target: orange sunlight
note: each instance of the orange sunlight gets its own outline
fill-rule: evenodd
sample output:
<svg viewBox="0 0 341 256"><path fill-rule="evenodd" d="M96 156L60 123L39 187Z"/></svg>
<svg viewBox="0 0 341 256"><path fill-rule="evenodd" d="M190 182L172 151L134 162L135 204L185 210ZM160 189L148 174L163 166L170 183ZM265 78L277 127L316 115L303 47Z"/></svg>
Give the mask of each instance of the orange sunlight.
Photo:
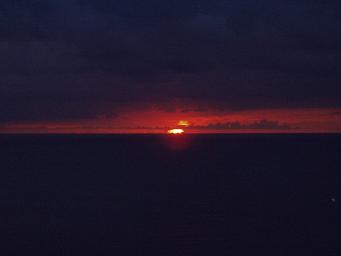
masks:
<svg viewBox="0 0 341 256"><path fill-rule="evenodd" d="M188 127L189 126L189 122L184 120L180 120L178 123L179 127L180 126Z"/></svg>
<svg viewBox="0 0 341 256"><path fill-rule="evenodd" d="M180 134L184 133L184 130L182 129L170 129L169 131L168 129L168 134Z"/></svg>

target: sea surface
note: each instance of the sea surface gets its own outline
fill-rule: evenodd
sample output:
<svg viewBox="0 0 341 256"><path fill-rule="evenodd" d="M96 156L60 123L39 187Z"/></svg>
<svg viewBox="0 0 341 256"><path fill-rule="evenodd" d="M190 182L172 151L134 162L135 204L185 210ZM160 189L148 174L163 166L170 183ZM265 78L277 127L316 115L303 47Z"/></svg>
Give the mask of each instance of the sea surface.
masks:
<svg viewBox="0 0 341 256"><path fill-rule="evenodd" d="M0 135L0 255L135 255L187 255L318 255L325 256L341 254L341 135L182 135L178 136L162 135Z"/></svg>

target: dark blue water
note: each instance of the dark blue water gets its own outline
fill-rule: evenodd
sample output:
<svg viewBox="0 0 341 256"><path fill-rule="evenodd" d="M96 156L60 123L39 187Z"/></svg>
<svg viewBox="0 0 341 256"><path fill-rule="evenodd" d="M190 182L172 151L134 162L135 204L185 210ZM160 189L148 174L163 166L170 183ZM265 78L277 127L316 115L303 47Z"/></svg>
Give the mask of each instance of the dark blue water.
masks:
<svg viewBox="0 0 341 256"><path fill-rule="evenodd" d="M0 213L1 255L324 255L341 255L341 135L194 135L176 136L144 135L88 135L76 136L54 135L0 135Z"/></svg>

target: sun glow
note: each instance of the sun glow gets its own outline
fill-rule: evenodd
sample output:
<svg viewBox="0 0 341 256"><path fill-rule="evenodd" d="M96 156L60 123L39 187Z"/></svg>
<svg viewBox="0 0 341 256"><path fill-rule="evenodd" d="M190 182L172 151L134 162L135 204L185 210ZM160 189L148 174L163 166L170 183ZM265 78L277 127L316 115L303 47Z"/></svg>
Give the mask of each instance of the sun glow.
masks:
<svg viewBox="0 0 341 256"><path fill-rule="evenodd" d="M180 134L184 133L184 130L182 129L170 129L169 131L168 129L168 134Z"/></svg>
<svg viewBox="0 0 341 256"><path fill-rule="evenodd" d="M179 127L180 126L188 127L189 126L189 122L185 120L180 120L178 123Z"/></svg>

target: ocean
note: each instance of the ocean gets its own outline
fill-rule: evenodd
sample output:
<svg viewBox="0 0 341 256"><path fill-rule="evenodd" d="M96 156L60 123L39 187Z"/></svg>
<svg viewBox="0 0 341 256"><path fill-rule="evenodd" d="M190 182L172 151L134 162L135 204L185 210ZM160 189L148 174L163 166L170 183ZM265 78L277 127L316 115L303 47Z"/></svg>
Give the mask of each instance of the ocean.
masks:
<svg viewBox="0 0 341 256"><path fill-rule="evenodd" d="M193 135L185 134L180 136L160 135L0 135L0 255L187 255L341 255L341 135L331 134L291 134Z"/></svg>

